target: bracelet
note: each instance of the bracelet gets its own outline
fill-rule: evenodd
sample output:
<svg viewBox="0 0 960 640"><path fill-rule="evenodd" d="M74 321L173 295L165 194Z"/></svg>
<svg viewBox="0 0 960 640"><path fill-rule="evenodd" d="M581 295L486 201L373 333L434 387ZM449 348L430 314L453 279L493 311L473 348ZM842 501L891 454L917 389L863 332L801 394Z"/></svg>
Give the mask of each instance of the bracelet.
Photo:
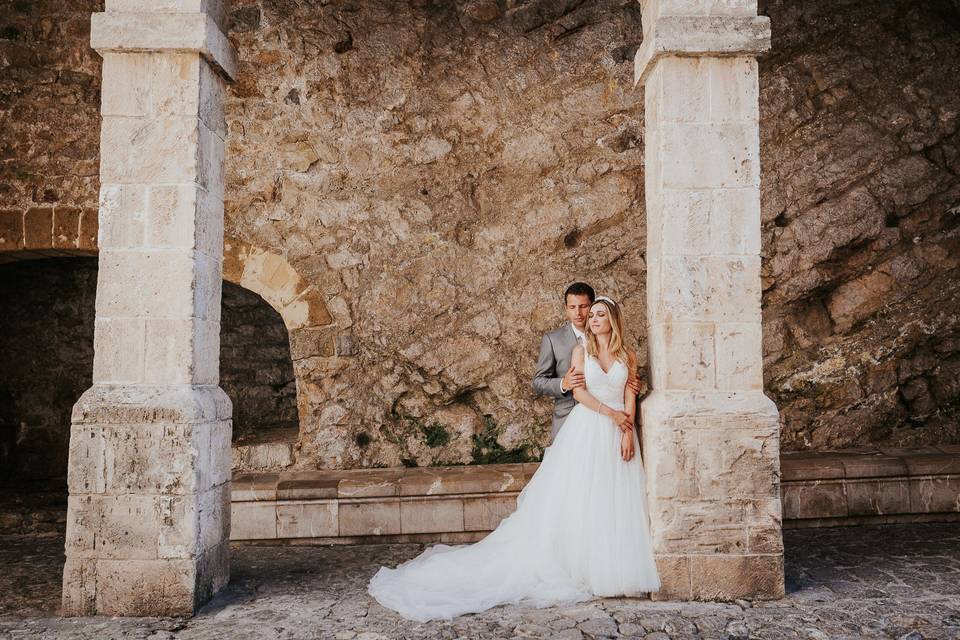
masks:
<svg viewBox="0 0 960 640"><path fill-rule="evenodd" d="M605 405L604 403L600 402L598 407L597 412L602 415L602 409Z"/></svg>

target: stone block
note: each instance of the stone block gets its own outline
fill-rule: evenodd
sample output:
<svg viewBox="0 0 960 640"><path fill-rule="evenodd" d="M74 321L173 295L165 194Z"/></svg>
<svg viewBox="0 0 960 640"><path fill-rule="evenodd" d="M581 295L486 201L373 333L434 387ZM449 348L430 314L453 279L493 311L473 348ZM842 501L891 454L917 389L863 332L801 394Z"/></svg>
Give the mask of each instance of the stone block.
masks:
<svg viewBox="0 0 960 640"><path fill-rule="evenodd" d="M516 492L503 495L477 497L475 498L463 498L464 518L464 531L491 531L497 527L503 519L512 514L516 509Z"/></svg>
<svg viewBox="0 0 960 640"><path fill-rule="evenodd" d="M144 348L145 334L145 320L136 317L116 318L99 317L95 320L94 339L94 355L93 378L94 383L139 383L144 381L145 352Z"/></svg>
<svg viewBox="0 0 960 640"><path fill-rule="evenodd" d="M340 481L338 492L340 498L350 498L396 496L400 496L400 479L403 475L405 470L401 469L382 469L380 470L367 470L350 472Z"/></svg>
<svg viewBox="0 0 960 640"><path fill-rule="evenodd" d="M98 243L101 251L112 250L139 249L144 246L144 232L148 211L147 188L141 185L133 184L116 184L102 183L99 194Z"/></svg>
<svg viewBox="0 0 960 640"><path fill-rule="evenodd" d="M750 187L759 189L759 146L758 127L756 121L749 123L731 123L705 124L660 122L658 129L660 148L655 152L659 158L662 184L664 188L677 189L714 189ZM709 149L710 153L704 153L703 149Z"/></svg>
<svg viewBox="0 0 960 640"><path fill-rule="evenodd" d="M232 502L231 509L230 539L239 540L277 539L277 512L275 503L271 502L264 503L252 502Z"/></svg>
<svg viewBox="0 0 960 640"><path fill-rule="evenodd" d="M721 390L763 390L762 348L762 325L758 322L728 323L718 323L715 328L714 341L716 348L716 376L717 388Z"/></svg>
<svg viewBox="0 0 960 640"><path fill-rule="evenodd" d="M899 514L910 512L910 499L909 484L906 479L868 479L864 480L845 482L845 491L847 499L848 516Z"/></svg>
<svg viewBox="0 0 960 640"><path fill-rule="evenodd" d="M654 293L653 322L755 322L760 320L760 256L733 255L729 256L661 256L661 270L658 288Z"/></svg>
<svg viewBox="0 0 960 640"><path fill-rule="evenodd" d="M8 251L22 249L24 245L24 214L21 210L6 209L0 211L0 251Z"/></svg>
<svg viewBox="0 0 960 640"><path fill-rule="evenodd" d="M211 488L200 495L199 508L200 546L206 554L219 545L229 542L231 529L231 498L230 483L228 482Z"/></svg>
<svg viewBox="0 0 960 640"><path fill-rule="evenodd" d="M103 56L111 52L121 52L127 54L135 52L161 52L165 55L187 51L199 53L228 78L237 78L237 57L234 49L222 30L226 20L215 20L212 16L200 11L118 11L109 9L105 12L92 14L90 45Z"/></svg>
<svg viewBox="0 0 960 640"><path fill-rule="evenodd" d="M200 485L200 474L206 460L205 452L209 446L209 426L205 424L169 424L155 423L132 426L103 426L106 492L114 494L129 493L172 495L197 493L208 488Z"/></svg>
<svg viewBox="0 0 960 640"><path fill-rule="evenodd" d="M400 498L383 498L379 499L341 501L339 505L339 532L340 536L363 535L383 535L398 534L402 532L401 523Z"/></svg>
<svg viewBox="0 0 960 640"><path fill-rule="evenodd" d="M186 184L201 181L200 169L198 165L201 127L196 116L131 117L119 116L104 116L102 120L100 153L101 161L100 175L102 184L147 184L151 183Z"/></svg>
<svg viewBox="0 0 960 640"><path fill-rule="evenodd" d="M651 325L648 330L650 354L651 383L654 388L675 389L714 389L716 385L716 372L714 334L714 325L710 323L665 322Z"/></svg>
<svg viewBox="0 0 960 640"><path fill-rule="evenodd" d="M339 535L338 504L335 499L331 500L291 503L278 503L277 508L277 537L282 539L287 538L303 538L334 537Z"/></svg>
<svg viewBox="0 0 960 640"><path fill-rule="evenodd" d="M829 518L836 517L846 517L848 513L846 496L843 483L839 481L812 481L808 482L794 482L782 485L783 519Z"/></svg>
<svg viewBox="0 0 960 640"><path fill-rule="evenodd" d="M910 476L931 475L960 475L960 456L948 454L924 454L922 455L909 455L902 458L906 465Z"/></svg>
<svg viewBox="0 0 960 640"><path fill-rule="evenodd" d="M107 482L106 455L106 440L103 427L98 425L72 425L69 446L67 477L67 482L70 495L75 496L86 494L99 494L106 492Z"/></svg>
<svg viewBox="0 0 960 640"><path fill-rule="evenodd" d="M665 507L670 510L669 519L660 526L655 527L652 532L654 547L658 552L672 554L695 553L744 553L747 548L747 528L743 521L743 510L740 505L697 502L665 505L661 499L656 503L659 508Z"/></svg>
<svg viewBox="0 0 960 640"><path fill-rule="evenodd" d="M147 247L193 249L209 252L211 248L198 246L197 237L200 218L203 213L198 210L200 196L198 187L193 184L178 184L174 185L161 185L149 187L149 208L146 220L146 231L145 240Z"/></svg>
<svg viewBox="0 0 960 640"><path fill-rule="evenodd" d="M59 206L54 209L53 232L53 248L74 249L78 247L78 240L81 212L80 208L64 206Z"/></svg>
<svg viewBox="0 0 960 640"><path fill-rule="evenodd" d="M198 121L197 126L198 130L197 167L197 183L209 193L220 200L224 199L225 187L224 165L225 151L225 143L223 138L210 130L203 121Z"/></svg>
<svg viewBox="0 0 960 640"><path fill-rule="evenodd" d="M839 457L844 469L845 477L849 479L866 478L903 477L908 475L907 465L902 458L873 453L868 455L846 454Z"/></svg>
<svg viewBox="0 0 960 640"><path fill-rule="evenodd" d="M784 572L782 555L704 555L690 557L691 579L693 590L693 599L713 601L721 600L728 601L741 598L750 599L781 599L784 595Z"/></svg>
<svg viewBox="0 0 960 640"><path fill-rule="evenodd" d="M171 559L167 560L97 560L97 577L96 612L102 615L149 616L191 616L195 612L196 604L194 598L197 574L197 568L194 560Z"/></svg>
<svg viewBox="0 0 960 640"><path fill-rule="evenodd" d="M84 250L97 250L99 245L98 241L99 227L99 214L98 209L92 208L86 208L82 210L80 222L80 227L78 237L78 248Z"/></svg>
<svg viewBox="0 0 960 640"><path fill-rule="evenodd" d="M96 611L97 585L97 561L93 559L75 557L68 553L63 572L62 587L62 600L61 615L68 617L93 615Z"/></svg>
<svg viewBox="0 0 960 640"><path fill-rule="evenodd" d="M933 478L911 478L909 482L910 504L912 513L960 513L960 476L946 476Z"/></svg>
<svg viewBox="0 0 960 640"><path fill-rule="evenodd" d="M199 494L175 495L162 495L156 497L158 513L158 526L156 548L156 557L170 559L186 559L193 558L201 554L205 548L204 537L219 537L220 528L219 523L210 522L208 517L201 519L201 513L205 505L210 510L210 491ZM204 531L202 524L213 525Z"/></svg>
<svg viewBox="0 0 960 640"><path fill-rule="evenodd" d="M225 111L226 89L224 81L215 68L209 64L201 64L199 71L199 115L201 120L209 130L223 140L227 138L227 129L225 117Z"/></svg>
<svg viewBox="0 0 960 640"><path fill-rule="evenodd" d="M76 559L97 557L96 542L102 518L101 502L95 495L69 495L68 500L68 511L66 523L65 549L68 557Z"/></svg>
<svg viewBox="0 0 960 640"><path fill-rule="evenodd" d="M232 412L232 403L223 390L216 386L152 385L129 385L93 384L81 397L73 407L72 424L111 425L130 425L154 423L189 424L207 423L230 420Z"/></svg>
<svg viewBox="0 0 960 640"><path fill-rule="evenodd" d="M101 95L101 114L105 116L130 116L199 115L200 78L201 58L196 53L122 52L104 52L102 74L104 79Z"/></svg>
<svg viewBox="0 0 960 640"><path fill-rule="evenodd" d="M29 249L44 249L51 248L53 244L53 209L46 207L35 207L27 210L24 216L23 238L24 248Z"/></svg>
<svg viewBox="0 0 960 640"><path fill-rule="evenodd" d="M769 18L749 12L707 14L699 13L703 5L698 4L697 14L661 15L655 18L644 11L644 39L636 54L634 62L634 83L646 82L649 91L656 70L662 67L661 63L676 57L753 57L769 49L771 36ZM645 7L657 3L653 1L645 3Z"/></svg>
<svg viewBox="0 0 960 640"><path fill-rule="evenodd" d="M844 468L841 460L835 457L826 455L814 457L799 457L786 453L781 456L781 482L803 481L827 479L842 479L844 475Z"/></svg>
<svg viewBox="0 0 960 640"><path fill-rule="evenodd" d="M231 483L232 502L260 501L272 501L278 499L278 489L279 473L245 473L234 476Z"/></svg>
<svg viewBox="0 0 960 640"><path fill-rule="evenodd" d="M455 532L464 531L464 508L463 501L458 498L434 499L415 499L411 498L402 500L400 504L401 532L405 534L447 532Z"/></svg>
<svg viewBox="0 0 960 640"><path fill-rule="evenodd" d="M758 190L747 188L743 189L664 189L660 194L659 206L649 218L653 221L659 220L662 255L683 255L760 254L760 206Z"/></svg>
<svg viewBox="0 0 960 640"><path fill-rule="evenodd" d="M659 122L677 122L700 123L709 122L711 109L710 82L711 60L706 58L682 57L663 58L661 73L670 81L660 86Z"/></svg>
<svg viewBox="0 0 960 640"><path fill-rule="evenodd" d="M207 385L214 385L218 382L219 324L200 319L172 319L150 318L145 321L145 337L146 360L150 365L145 368L144 380L149 383L169 383Z"/></svg>
<svg viewBox="0 0 960 640"><path fill-rule="evenodd" d="M691 557L684 555L670 555L657 553L655 557L658 575L661 582L661 589L650 594L650 598L655 601L670 600L691 600L693 592L693 586L691 580Z"/></svg>
<svg viewBox="0 0 960 640"><path fill-rule="evenodd" d="M497 465L496 469L490 469L478 466L436 467L410 469L400 479L400 495L409 496L481 493L491 492L520 491L526 483L526 474L521 464L515 465Z"/></svg>
<svg viewBox="0 0 960 640"><path fill-rule="evenodd" d="M782 528L778 522L777 526L761 527L752 527L748 529L747 540L747 552L754 554L783 554L783 545Z"/></svg>
<svg viewBox="0 0 960 640"><path fill-rule="evenodd" d="M230 482L232 473L231 459L232 423L229 419L209 423L209 446L206 464L201 467L200 478L201 486L205 488L223 485Z"/></svg>
<svg viewBox="0 0 960 640"><path fill-rule="evenodd" d="M746 122L757 128L759 121L759 89L757 60L751 56L718 58L709 59L710 110L709 117L710 122Z"/></svg>
<svg viewBox="0 0 960 640"><path fill-rule="evenodd" d="M281 474L277 486L276 492L278 500L303 500L334 499L338 497L338 489L342 473L338 471L309 471L292 474Z"/></svg>
<svg viewBox="0 0 960 640"><path fill-rule="evenodd" d="M289 332L291 358L296 359L311 357L330 357L335 355L336 327L309 328L299 328Z"/></svg>

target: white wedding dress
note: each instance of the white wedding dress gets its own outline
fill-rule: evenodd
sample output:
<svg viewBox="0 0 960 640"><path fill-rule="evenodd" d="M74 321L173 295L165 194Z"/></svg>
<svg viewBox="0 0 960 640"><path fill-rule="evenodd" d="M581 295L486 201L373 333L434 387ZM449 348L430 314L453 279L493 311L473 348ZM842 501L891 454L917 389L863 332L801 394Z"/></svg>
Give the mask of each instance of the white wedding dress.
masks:
<svg viewBox="0 0 960 640"><path fill-rule="evenodd" d="M545 450L541 465L517 498L517 509L484 539L466 547L437 544L394 569L381 567L369 582L368 592L383 605L412 620L423 621L482 611L499 604L524 602L538 607L585 600L598 596L633 596L661 589L650 540L644 473L638 443L636 456L629 462L620 457L620 431L612 420L578 403L568 416L552 445ZM587 356L584 369L587 391L612 408L622 410L627 367L618 360L606 373L595 358Z"/></svg>

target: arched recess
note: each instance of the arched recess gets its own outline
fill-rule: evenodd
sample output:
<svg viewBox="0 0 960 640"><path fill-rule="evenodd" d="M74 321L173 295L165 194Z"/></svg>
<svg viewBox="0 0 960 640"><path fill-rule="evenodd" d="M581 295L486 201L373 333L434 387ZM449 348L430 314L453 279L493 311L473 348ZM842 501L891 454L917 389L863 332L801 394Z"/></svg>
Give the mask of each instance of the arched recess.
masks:
<svg viewBox="0 0 960 640"><path fill-rule="evenodd" d="M310 414L311 399L307 397L305 381L309 374L309 367L314 366L316 358L335 358L338 354L337 327L327 308L322 292L304 279L282 256L235 238L225 237L224 242L223 279L257 294L280 314L289 335L289 344L295 379L300 438L306 432L304 421ZM274 450L262 448L248 453L239 448L235 450L235 468L268 468L272 456L279 463L285 455L281 444ZM254 456L257 460L243 460L242 456ZM350 346L342 345L341 352ZM296 448L290 454L296 456Z"/></svg>

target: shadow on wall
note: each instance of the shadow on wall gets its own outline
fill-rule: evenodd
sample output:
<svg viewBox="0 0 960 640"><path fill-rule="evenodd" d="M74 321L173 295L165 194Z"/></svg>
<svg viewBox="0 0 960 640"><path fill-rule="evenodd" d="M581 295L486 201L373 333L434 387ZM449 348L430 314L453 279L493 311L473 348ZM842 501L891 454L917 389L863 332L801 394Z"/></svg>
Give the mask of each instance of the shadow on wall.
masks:
<svg viewBox="0 0 960 640"><path fill-rule="evenodd" d="M67 465L71 409L76 400L92 384L93 346L97 268L96 257L64 257L14 261L0 265L0 355L5 363L0 369L0 482L7 486L62 485ZM237 448L255 443L285 441L289 450L296 441L298 426L295 384L287 330L279 313L257 295L237 285L224 283L222 310L221 349L221 384L234 403L234 438Z"/></svg>

